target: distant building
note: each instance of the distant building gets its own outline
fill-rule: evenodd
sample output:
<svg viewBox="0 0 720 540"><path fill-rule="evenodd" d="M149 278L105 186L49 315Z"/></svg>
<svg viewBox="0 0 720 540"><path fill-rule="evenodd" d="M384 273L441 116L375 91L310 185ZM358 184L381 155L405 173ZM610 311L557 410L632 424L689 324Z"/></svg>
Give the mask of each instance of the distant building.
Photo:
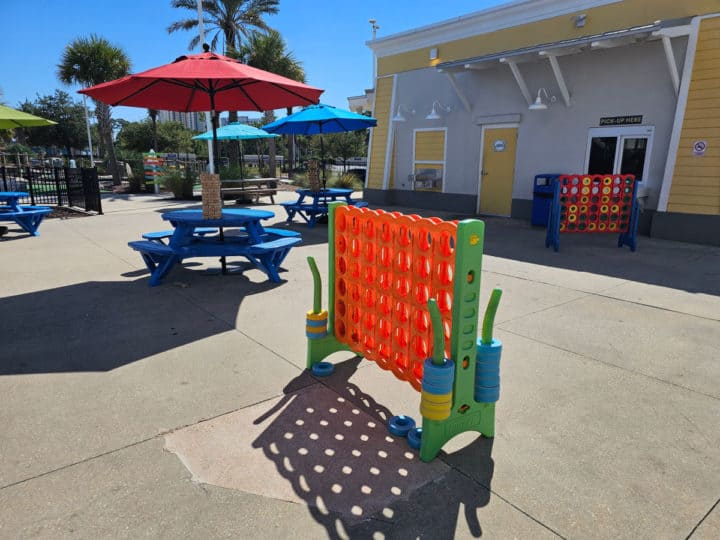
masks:
<svg viewBox="0 0 720 540"><path fill-rule="evenodd" d="M172 121L179 122L182 124L188 129L198 132L202 132L207 131L205 120L205 113L199 112L188 112L190 113L173 111L159 111L158 120L161 123Z"/></svg>
<svg viewBox="0 0 720 540"><path fill-rule="evenodd" d="M366 89L365 94L356 96L351 96L347 98L348 102L348 108L352 111L361 114L367 111L373 112L374 104L374 89Z"/></svg>

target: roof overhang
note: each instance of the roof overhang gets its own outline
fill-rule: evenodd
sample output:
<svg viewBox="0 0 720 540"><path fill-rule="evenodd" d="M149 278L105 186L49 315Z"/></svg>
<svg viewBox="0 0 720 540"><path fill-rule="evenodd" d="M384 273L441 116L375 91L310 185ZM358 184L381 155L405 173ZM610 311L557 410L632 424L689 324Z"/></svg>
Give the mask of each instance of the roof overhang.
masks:
<svg viewBox="0 0 720 540"><path fill-rule="evenodd" d="M412 51L420 48L436 46L440 43L449 42L535 22L554 17L573 14L597 7L619 3L623 0L516 0L510 2L451 19L385 37L367 41L366 45L373 50L378 57L388 56Z"/></svg>
<svg viewBox="0 0 720 540"><path fill-rule="evenodd" d="M541 44L533 46L438 64L436 68L441 71L450 71L477 70L491 67L501 61L519 63L541 60L549 55L560 56L579 53L587 50L612 48L650 40L660 39L665 33L675 37L689 34L689 19L684 19L680 21L659 21L652 24L554 42Z"/></svg>

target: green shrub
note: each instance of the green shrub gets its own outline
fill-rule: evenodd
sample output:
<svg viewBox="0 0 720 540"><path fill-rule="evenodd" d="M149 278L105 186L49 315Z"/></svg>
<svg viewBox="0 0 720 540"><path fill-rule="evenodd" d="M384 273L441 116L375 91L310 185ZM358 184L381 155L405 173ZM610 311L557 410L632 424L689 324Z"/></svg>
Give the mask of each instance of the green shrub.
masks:
<svg viewBox="0 0 720 540"><path fill-rule="evenodd" d="M350 173L345 173L340 176L332 179L333 180L328 179L328 185L338 188L354 189L355 190L362 189L363 185L359 179L357 175Z"/></svg>
<svg viewBox="0 0 720 540"><path fill-rule="evenodd" d="M193 186L196 181L196 174L189 168L183 169L176 169L168 172L162 177L162 181L164 189L171 191L176 199L193 199Z"/></svg>

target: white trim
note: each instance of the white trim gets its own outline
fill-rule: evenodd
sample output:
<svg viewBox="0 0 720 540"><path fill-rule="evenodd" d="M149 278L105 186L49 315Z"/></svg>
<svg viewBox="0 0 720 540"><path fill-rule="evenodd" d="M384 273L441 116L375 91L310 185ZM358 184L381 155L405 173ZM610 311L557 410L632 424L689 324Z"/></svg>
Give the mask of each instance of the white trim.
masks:
<svg viewBox="0 0 720 540"><path fill-rule="evenodd" d="M389 174L392 161L392 151L395 134L395 123L392 119L394 109L395 111L397 92L397 75L392 75L392 91L388 122L388 129L383 177L382 189L386 192L389 188Z"/></svg>
<svg viewBox="0 0 720 540"><path fill-rule="evenodd" d="M449 80L453 89L465 108L466 112L471 113L473 108L472 105L468 100L464 93L458 84L453 73L446 71L445 73Z"/></svg>
<svg viewBox="0 0 720 540"><path fill-rule="evenodd" d="M484 124L482 125L480 142L478 180L478 188L476 200L476 207L475 214L479 214L480 210L481 194L483 177L482 173L483 169L484 147L485 139L485 133L487 129L494 129L513 128L518 129L518 137L519 135L519 123L500 123L498 124ZM518 148L516 139L515 148L515 160L517 160ZM513 176L513 194L514 192L514 186L515 179Z"/></svg>
<svg viewBox="0 0 720 540"><path fill-rule="evenodd" d="M436 47L441 43L446 43L503 29L531 23L559 16L575 14L582 11L610 4L619 3L623 0L519 0L411 30L391 35L383 38L367 41L366 45L376 52L377 56L381 57L413 51L425 47Z"/></svg>
<svg viewBox="0 0 720 540"><path fill-rule="evenodd" d="M542 56L547 56L550 63L562 96L567 108L570 106L570 97L568 89L561 71L557 58L553 54L542 51L539 54Z"/></svg>
<svg viewBox="0 0 720 540"><path fill-rule="evenodd" d="M525 98L529 107L533 102L532 97L527 86L523 77L516 63L512 59L506 58L501 58L499 63L505 63L509 66L522 94Z"/></svg>
<svg viewBox="0 0 720 540"><path fill-rule="evenodd" d="M677 66L674 55L670 37L663 35L662 40L664 50L673 86L676 96L678 95L680 82Z"/></svg>
<svg viewBox="0 0 720 540"><path fill-rule="evenodd" d="M700 20L707 17L694 17L690 25L691 29L688 39L685 59L676 108L663 177L657 207L657 212L666 212L672 183L679 144L686 108L699 33Z"/></svg>
<svg viewBox="0 0 720 540"><path fill-rule="evenodd" d="M417 163L424 164L442 164L442 182L441 193L445 193L447 174L447 156L448 146L447 127L438 127L436 128L413 128L412 145L412 170L411 174L414 175L416 166ZM444 135L443 158L442 162L437 160L416 160L416 132L428 132L430 131L443 131ZM411 191L415 191L415 182L413 181L411 185Z"/></svg>
<svg viewBox="0 0 720 540"><path fill-rule="evenodd" d="M599 127L589 128L587 142L585 159L583 168L584 174L588 173L590 151L592 138L599 137L615 137L619 139L614 160L613 171L605 171L614 174L620 174L620 169L622 154L622 143L624 138L647 138L647 144L642 177L644 183L643 188L647 184L649 169L654 138L654 126L646 125L630 125L628 126L621 126Z"/></svg>

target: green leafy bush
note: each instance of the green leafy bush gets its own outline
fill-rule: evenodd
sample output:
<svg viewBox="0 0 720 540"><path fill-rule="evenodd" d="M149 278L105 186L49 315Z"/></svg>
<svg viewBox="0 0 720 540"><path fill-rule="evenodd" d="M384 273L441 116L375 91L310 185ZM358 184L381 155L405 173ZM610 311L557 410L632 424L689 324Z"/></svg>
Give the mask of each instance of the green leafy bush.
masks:
<svg viewBox="0 0 720 540"><path fill-rule="evenodd" d="M189 168L183 169L176 169L168 172L162 177L162 181L164 189L171 191L176 199L193 199L193 186L196 181L196 174Z"/></svg>

